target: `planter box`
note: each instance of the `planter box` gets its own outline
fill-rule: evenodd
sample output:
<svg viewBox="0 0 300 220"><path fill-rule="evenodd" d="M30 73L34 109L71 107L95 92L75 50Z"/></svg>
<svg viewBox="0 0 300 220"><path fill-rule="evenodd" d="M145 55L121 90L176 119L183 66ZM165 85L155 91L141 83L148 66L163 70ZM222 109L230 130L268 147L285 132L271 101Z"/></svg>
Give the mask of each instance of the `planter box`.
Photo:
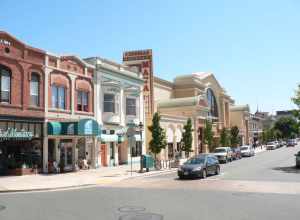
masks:
<svg viewBox="0 0 300 220"><path fill-rule="evenodd" d="M15 169L9 169L8 171L9 175L21 176L22 175L29 175L36 174L38 173L38 169L30 168L17 168Z"/></svg>

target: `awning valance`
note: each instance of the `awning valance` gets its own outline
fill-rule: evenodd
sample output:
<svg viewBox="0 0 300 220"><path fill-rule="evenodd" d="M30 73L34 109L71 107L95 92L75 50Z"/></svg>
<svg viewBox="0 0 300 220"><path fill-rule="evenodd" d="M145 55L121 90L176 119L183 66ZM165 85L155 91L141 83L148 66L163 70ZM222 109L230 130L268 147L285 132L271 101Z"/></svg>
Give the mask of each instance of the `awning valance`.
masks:
<svg viewBox="0 0 300 220"><path fill-rule="evenodd" d="M118 135L114 134L101 134L100 138L102 142L118 142Z"/></svg>
<svg viewBox="0 0 300 220"><path fill-rule="evenodd" d="M98 136L101 132L101 128L99 124L95 120L91 119L82 119L77 122L48 122L48 135L68 135L89 136Z"/></svg>

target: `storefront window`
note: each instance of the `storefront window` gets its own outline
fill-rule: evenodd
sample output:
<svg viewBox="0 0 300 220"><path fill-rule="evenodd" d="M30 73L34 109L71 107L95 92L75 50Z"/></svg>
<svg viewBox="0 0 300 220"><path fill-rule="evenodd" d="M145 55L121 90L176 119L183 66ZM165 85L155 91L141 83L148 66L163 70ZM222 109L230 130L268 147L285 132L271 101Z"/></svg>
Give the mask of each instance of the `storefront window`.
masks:
<svg viewBox="0 0 300 220"><path fill-rule="evenodd" d="M7 122L4 122L0 121L0 130L4 131L7 130Z"/></svg>
<svg viewBox="0 0 300 220"><path fill-rule="evenodd" d="M9 69L4 67L5 66L0 65L0 98L0 102L10 103L11 83L11 73Z"/></svg>
<svg viewBox="0 0 300 220"><path fill-rule="evenodd" d="M136 99L134 98L126 98L126 115L131 115L136 116Z"/></svg>
<svg viewBox="0 0 300 220"><path fill-rule="evenodd" d="M39 106L39 75L35 73L33 73L31 77L30 86L30 97L31 105L35 106Z"/></svg>

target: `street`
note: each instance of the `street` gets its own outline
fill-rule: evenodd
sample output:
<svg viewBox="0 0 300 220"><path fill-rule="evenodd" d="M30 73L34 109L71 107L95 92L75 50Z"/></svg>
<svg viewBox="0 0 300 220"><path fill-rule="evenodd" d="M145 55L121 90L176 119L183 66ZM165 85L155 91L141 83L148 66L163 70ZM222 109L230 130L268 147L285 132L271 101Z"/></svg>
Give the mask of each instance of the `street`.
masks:
<svg viewBox="0 0 300 220"><path fill-rule="evenodd" d="M203 219L213 220L218 219L299 219L300 211L298 207L300 203L300 172L293 168L294 164L294 155L300 148L299 144L296 148L288 148L284 147L276 150L259 153L255 157L247 158L220 166L222 171L221 176L212 176L204 180L197 179L193 180L178 180L176 173L145 177L139 177L126 180L106 186L59 191L0 194L0 219L7 220L21 219L26 220L40 219L44 220L57 219L63 220L76 219L102 219L106 220L129 219L190 219L194 220Z"/></svg>

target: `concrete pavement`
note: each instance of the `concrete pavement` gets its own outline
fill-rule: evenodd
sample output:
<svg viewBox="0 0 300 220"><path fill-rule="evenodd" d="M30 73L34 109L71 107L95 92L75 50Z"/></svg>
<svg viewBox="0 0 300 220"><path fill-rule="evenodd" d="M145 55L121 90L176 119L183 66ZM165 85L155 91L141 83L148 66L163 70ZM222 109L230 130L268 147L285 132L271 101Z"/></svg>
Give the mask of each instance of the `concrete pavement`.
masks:
<svg viewBox="0 0 300 220"><path fill-rule="evenodd" d="M118 182L122 180L127 179L132 177L136 177L154 175L160 175L158 174L173 172L175 169L167 169L156 171L152 171L145 173L139 173L140 167L138 163L133 166L133 171L132 173L130 165L124 165L116 167L103 167L98 169L82 170L77 172L73 172L60 174L39 174L35 175L15 176L10 176L0 177L0 193L7 192L25 191L44 190L64 189L76 187L82 187L103 185L107 185Z"/></svg>

